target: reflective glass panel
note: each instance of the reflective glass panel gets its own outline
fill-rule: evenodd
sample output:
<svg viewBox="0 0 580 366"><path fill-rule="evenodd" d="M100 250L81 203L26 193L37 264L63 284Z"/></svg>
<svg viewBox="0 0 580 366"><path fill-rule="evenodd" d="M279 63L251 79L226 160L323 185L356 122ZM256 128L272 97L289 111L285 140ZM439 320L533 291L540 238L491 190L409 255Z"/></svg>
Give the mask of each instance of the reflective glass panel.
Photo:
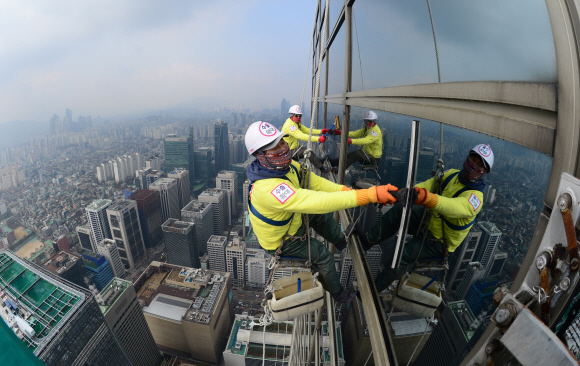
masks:
<svg viewBox="0 0 580 366"><path fill-rule="evenodd" d="M482 2L431 2L432 11L437 40L442 82L502 80L544 82L556 82L556 67L552 33L545 3L540 0L521 0L507 1L494 0ZM353 30L353 91L362 90L362 78L365 83L365 89L394 86L438 82L437 63L431 23L426 2L359 0L354 5L358 35ZM360 61L358 50L360 44Z"/></svg>
<svg viewBox="0 0 580 366"><path fill-rule="evenodd" d="M340 94L344 92L344 81L345 59L345 37L344 39L345 31L343 26L338 33L332 44L328 55L329 59L328 92L329 95L336 94Z"/></svg>

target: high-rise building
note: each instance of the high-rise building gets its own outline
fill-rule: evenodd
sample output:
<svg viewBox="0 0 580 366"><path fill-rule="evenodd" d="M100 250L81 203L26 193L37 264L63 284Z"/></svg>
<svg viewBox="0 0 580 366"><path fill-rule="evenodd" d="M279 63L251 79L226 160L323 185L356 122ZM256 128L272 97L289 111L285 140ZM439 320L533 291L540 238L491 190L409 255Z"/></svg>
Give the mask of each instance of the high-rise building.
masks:
<svg viewBox="0 0 580 366"><path fill-rule="evenodd" d="M147 179L147 175L151 173L151 169L140 169L136 171L135 185L136 185L141 189L147 189L149 184L148 180Z"/></svg>
<svg viewBox="0 0 580 366"><path fill-rule="evenodd" d="M150 173L146 174L145 178L146 180L147 188L149 188L152 183L155 182L163 177L163 172L162 172L158 170L150 170Z"/></svg>
<svg viewBox="0 0 580 366"><path fill-rule="evenodd" d="M398 187L402 187L406 186L407 168L407 164L405 160L399 158L393 157L388 157L387 160L387 178L386 176L387 181L394 185Z"/></svg>
<svg viewBox="0 0 580 366"><path fill-rule="evenodd" d="M91 230L91 233L93 237L93 243L99 243L106 239L112 238L106 211L112 201L104 199L95 200L95 201L86 208L86 212L88 224Z"/></svg>
<svg viewBox="0 0 580 366"><path fill-rule="evenodd" d="M475 282L470 289L465 299L466 302L469 307L474 315L478 316L482 310L485 310L492 302L492 297L494 292L498 285L498 281L496 278L488 279L480 279Z"/></svg>
<svg viewBox="0 0 580 366"><path fill-rule="evenodd" d="M199 255L201 256L207 253L207 243L211 235L214 235L213 209L212 204L207 202L200 202L196 200L193 200L181 210L181 221L190 222L195 224L196 239Z"/></svg>
<svg viewBox="0 0 580 366"><path fill-rule="evenodd" d="M229 170L234 172L238 175L237 184L237 198L239 201L243 201L242 199L244 196L243 189L243 185L246 180L247 180L246 171L249 164L249 162L241 162L243 163L230 164Z"/></svg>
<svg viewBox="0 0 580 366"><path fill-rule="evenodd" d="M131 195L129 199L136 200L138 211L145 247L150 248L154 247L161 241L163 234L161 227L162 223L161 203L159 193L155 191L147 189L141 189Z"/></svg>
<svg viewBox="0 0 580 366"><path fill-rule="evenodd" d="M50 125L50 133L51 135L55 135L58 133L57 130L57 125L60 124L60 117L59 119L58 115L54 114L51 118L49 123Z"/></svg>
<svg viewBox="0 0 580 366"><path fill-rule="evenodd" d="M229 225L232 225L233 216L237 215L238 197L238 186L239 182L238 180L238 176L237 172L224 170L219 172L216 178L216 188L224 189L228 191L228 196L232 198L228 200L229 205L230 219Z"/></svg>
<svg viewBox="0 0 580 366"><path fill-rule="evenodd" d="M178 168L168 173L168 178L176 179L177 183L179 203L179 208L180 210L188 204L191 200L190 191L189 176L189 172L184 169Z"/></svg>
<svg viewBox="0 0 580 366"><path fill-rule="evenodd" d="M72 123L73 121L72 114L72 110L68 108L65 111L66 118L68 119L69 123Z"/></svg>
<svg viewBox="0 0 580 366"><path fill-rule="evenodd" d="M88 250L83 250L82 257L84 266L90 283L94 284L100 292L113 278L113 272L110 265L108 260L102 255L93 252Z"/></svg>
<svg viewBox="0 0 580 366"><path fill-rule="evenodd" d="M275 365L287 365L290 354L292 336L293 322L289 321L283 322L273 322L265 329L261 336L257 336L251 325L259 319L252 316L236 314L227 345L222 354L226 365ZM312 354L318 353L323 365L330 365L329 333L325 330L329 327L320 327L318 350ZM341 322L337 320L336 325L337 348L336 353L338 357L334 365L341 366L345 365L343 346L344 342L342 332ZM309 345L305 344L303 349L307 354ZM315 330L315 322L311 322L310 328ZM264 348L266 351L264 360Z"/></svg>
<svg viewBox="0 0 580 366"><path fill-rule="evenodd" d="M161 354L157 348L156 344L145 318L132 283L118 278L115 278L96 296L100 309L104 316L107 323L111 328L117 337L133 364L133 365L156 366L160 364L162 360Z"/></svg>
<svg viewBox="0 0 580 366"><path fill-rule="evenodd" d="M0 315L20 339L14 338L14 342L23 343L34 355L48 366L67 365L78 366L82 365L127 366L132 365L125 352L106 323L92 293L61 278L40 266L21 259L7 251L0 251L0 289L3 293L3 298L9 301L12 314L8 318L3 310ZM4 343L5 348L15 350L17 346ZM10 342L9 338L2 341Z"/></svg>
<svg viewBox="0 0 580 366"><path fill-rule="evenodd" d="M122 278L125 273L125 266L124 266L121 258L115 241L111 239L105 239L98 244L97 245L97 253L105 257L109 263L111 268L113 272L114 277Z"/></svg>
<svg viewBox="0 0 580 366"><path fill-rule="evenodd" d="M455 298L461 300L465 299L467 295L469 290L476 281L485 277L485 269L479 268L481 267L468 266L462 278L455 291Z"/></svg>
<svg viewBox="0 0 580 366"><path fill-rule="evenodd" d="M232 274L232 282L235 287L240 287L240 288L245 286L245 273L246 253L245 244L242 240L241 242L239 237L234 237L228 244L226 248L226 271Z"/></svg>
<svg viewBox="0 0 580 366"><path fill-rule="evenodd" d="M214 140L215 164L215 170L218 171L225 170L229 168L229 146L228 127L227 123L218 120L214 126L215 131Z"/></svg>
<svg viewBox="0 0 580 366"><path fill-rule="evenodd" d="M246 268L245 270L246 286L253 287L265 287L269 274L268 264L270 263L271 256L262 249L250 248L246 247Z"/></svg>
<svg viewBox="0 0 580 366"><path fill-rule="evenodd" d="M190 191L192 189L195 181L194 155L193 140L193 136L177 136L174 134L170 134L165 139L164 145L165 153L165 171L170 172L178 168L186 169L189 174Z"/></svg>
<svg viewBox="0 0 580 366"><path fill-rule="evenodd" d="M167 257L167 263L182 266L194 268L200 268L200 260L197 245L196 226L192 223L170 218L161 226L164 232L165 244L165 250Z"/></svg>
<svg viewBox="0 0 580 366"><path fill-rule="evenodd" d="M162 178L149 185L149 189L155 191L159 192L161 207L162 221L164 222L171 218L179 219L180 215L179 200L177 182L175 179L169 178Z"/></svg>
<svg viewBox="0 0 580 366"><path fill-rule="evenodd" d="M139 220L137 210L137 203L132 200L120 200L111 204L107 210L107 212L113 240L118 248L121 260L126 268L134 269L141 261L145 259L146 254L142 231Z"/></svg>
<svg viewBox="0 0 580 366"><path fill-rule="evenodd" d="M482 269L487 269L488 264L492 261L498 245L500 238L502 234L500 230L491 222L482 221L477 224L482 231L482 235L478 247L474 256L474 260L480 262Z"/></svg>
<svg viewBox="0 0 580 366"><path fill-rule="evenodd" d="M214 227L213 235L223 235L225 228L226 219L227 211L227 207L226 194L224 190L218 189L208 189L200 194L198 197L198 201L203 202L209 202L212 206L213 222Z"/></svg>
<svg viewBox="0 0 580 366"><path fill-rule="evenodd" d="M61 234L57 239L57 244L59 251L70 251L70 248L67 237L63 234Z"/></svg>
<svg viewBox="0 0 580 366"><path fill-rule="evenodd" d="M413 365L416 366L447 366L455 359L458 354L462 352L477 329L475 317L465 302L465 301L449 302L441 314L441 318Z"/></svg>
<svg viewBox="0 0 580 366"><path fill-rule="evenodd" d="M453 255L449 256L449 272L446 286L448 290L452 292L456 290L461 282L469 264L474 262L474 257L481 238L482 232L475 224L462 243L453 253Z"/></svg>
<svg viewBox="0 0 580 366"><path fill-rule="evenodd" d="M496 276L498 276L501 272L504 265L509 255L505 252L496 252L494 255L493 259L489 265L487 266L487 270L485 276L485 278Z"/></svg>
<svg viewBox="0 0 580 366"><path fill-rule="evenodd" d="M207 248L209 260L209 265L210 269L218 271L226 271L226 255L227 237L225 236L212 235L207 243Z"/></svg>
<svg viewBox="0 0 580 366"><path fill-rule="evenodd" d="M212 159L212 152L210 148L201 148L194 152L195 168L195 176L198 182L202 182L207 184L213 178Z"/></svg>
<svg viewBox="0 0 580 366"><path fill-rule="evenodd" d="M242 205L243 209L244 212L248 211L248 206L249 188L251 183L248 179L244 181L243 188L243 207Z"/></svg>
<svg viewBox="0 0 580 366"><path fill-rule="evenodd" d="M347 250L343 250L341 255L340 276L340 283L346 288L352 287L353 281L356 281L356 275L351 254ZM377 277L380 272L380 268L382 257L382 251L381 246L376 245L366 252L367 261L373 280Z"/></svg>
<svg viewBox="0 0 580 366"><path fill-rule="evenodd" d="M91 233L91 231L87 226L83 225L84 226L78 226L76 229L77 235L82 248L87 250L94 251L96 250Z"/></svg>
<svg viewBox="0 0 580 366"><path fill-rule="evenodd" d="M66 251L58 252L43 263L43 266L48 270L56 274L62 278L71 282L78 286L88 288L84 280L87 274L81 257Z"/></svg>
<svg viewBox="0 0 580 366"><path fill-rule="evenodd" d="M226 344L231 320L229 298L229 294L232 287L229 273L183 267L154 261L135 282L134 286L143 307L144 315L158 348L162 351L172 354L177 353L185 357L206 362L217 363ZM156 282L155 286L150 285L154 279Z"/></svg>
<svg viewBox="0 0 580 366"><path fill-rule="evenodd" d="M288 114L290 102L283 98L281 102L281 115L284 117L286 117Z"/></svg>
<svg viewBox="0 0 580 366"><path fill-rule="evenodd" d="M435 160L435 152L432 148L424 147L419 151L418 158L418 162L416 176L416 181L417 183L425 181L431 178Z"/></svg>

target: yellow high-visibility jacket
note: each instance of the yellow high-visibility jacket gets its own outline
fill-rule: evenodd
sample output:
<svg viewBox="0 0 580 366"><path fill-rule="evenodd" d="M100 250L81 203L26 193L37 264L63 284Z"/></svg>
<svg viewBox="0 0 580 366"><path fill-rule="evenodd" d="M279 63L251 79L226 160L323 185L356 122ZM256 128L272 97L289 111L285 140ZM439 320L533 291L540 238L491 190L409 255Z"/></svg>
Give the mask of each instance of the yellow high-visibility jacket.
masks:
<svg viewBox="0 0 580 366"><path fill-rule="evenodd" d="M308 141L310 129L306 127L302 124L298 124L289 118L285 122L282 128L282 132L286 132L289 136L283 138L288 144L290 149L295 149L299 147L299 143L298 140L303 141ZM313 135L311 141L318 141L319 136L313 136L316 135L320 135L322 130L316 129L312 129L312 133Z"/></svg>
<svg viewBox="0 0 580 366"><path fill-rule="evenodd" d="M380 129L376 123L375 126L371 128L364 127L361 129L354 131L348 133L350 138L351 136L353 145L363 145L363 149L366 153L375 158L380 158L382 155L382 150L383 144L382 137L382 133Z"/></svg>
<svg viewBox="0 0 580 366"><path fill-rule="evenodd" d="M459 170L451 169L444 173L443 180L444 191L439 195L437 205L432 209L433 215L429 226L429 230L435 238L442 239L442 223L441 216L444 216L445 226L445 236L449 245L449 253L454 252L467 235L475 221L476 215L481 211L483 204L483 191L467 189L454 198L457 192L467 187L458 180ZM432 178L415 186L424 188L430 191L435 178ZM446 179L448 183L445 185Z"/></svg>
<svg viewBox="0 0 580 366"><path fill-rule="evenodd" d="M293 161L290 171L284 178L272 178L254 181L249 197L249 207L250 221L260 244L265 250L275 250L281 244L281 240L285 234L293 236L302 225L302 214L322 214L358 206L355 191L340 191L345 186L336 184L311 173L311 189L300 189L299 177L300 165Z"/></svg>

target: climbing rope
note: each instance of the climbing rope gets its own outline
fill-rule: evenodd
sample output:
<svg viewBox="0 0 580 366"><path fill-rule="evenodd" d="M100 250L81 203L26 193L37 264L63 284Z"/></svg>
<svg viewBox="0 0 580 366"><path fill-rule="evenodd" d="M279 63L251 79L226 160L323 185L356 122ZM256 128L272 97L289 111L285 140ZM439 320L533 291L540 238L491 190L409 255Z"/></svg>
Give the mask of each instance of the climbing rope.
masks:
<svg viewBox="0 0 580 366"><path fill-rule="evenodd" d="M356 33L357 43L359 58L359 62L361 74L362 89L365 90L364 83L363 72L361 55L360 48L359 40L358 31L357 25L355 11L353 6L352 8L353 16L355 25L355 29Z"/></svg>
<svg viewBox="0 0 580 366"><path fill-rule="evenodd" d="M432 13L429 0L427 0L427 3L431 22L435 48L436 56L437 67L438 77L438 82L441 83L440 67L438 49L434 24Z"/></svg>

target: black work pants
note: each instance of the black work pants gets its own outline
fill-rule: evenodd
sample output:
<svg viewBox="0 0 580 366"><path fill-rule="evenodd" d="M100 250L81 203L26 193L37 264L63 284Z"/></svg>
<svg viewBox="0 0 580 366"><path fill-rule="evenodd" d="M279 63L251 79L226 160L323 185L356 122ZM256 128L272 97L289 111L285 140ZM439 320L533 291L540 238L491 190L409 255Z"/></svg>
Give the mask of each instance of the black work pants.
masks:
<svg viewBox="0 0 580 366"><path fill-rule="evenodd" d="M346 169L356 162L363 164L376 164L376 159L363 151L363 149L360 149L347 154L346 163L345 169ZM338 166L339 162L339 158L330 159L330 161L332 166Z"/></svg>
<svg viewBox="0 0 580 366"><path fill-rule="evenodd" d="M297 161L304 158L304 152L306 149L306 147L302 146L296 149L292 149L291 151L293 159ZM309 160L315 168L320 170L323 165L322 161L313 153L310 155Z"/></svg>

